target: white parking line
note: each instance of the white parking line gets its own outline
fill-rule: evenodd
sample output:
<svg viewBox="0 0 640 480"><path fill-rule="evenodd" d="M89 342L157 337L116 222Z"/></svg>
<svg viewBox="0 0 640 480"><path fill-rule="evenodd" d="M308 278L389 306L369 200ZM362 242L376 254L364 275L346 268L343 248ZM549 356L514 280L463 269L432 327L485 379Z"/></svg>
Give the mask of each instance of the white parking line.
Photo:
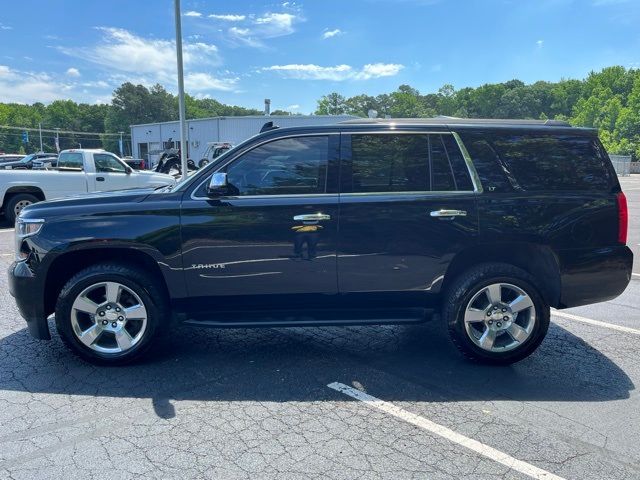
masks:
<svg viewBox="0 0 640 480"><path fill-rule="evenodd" d="M576 321L595 326L607 328L619 331L636 335L640 335L640 330L628 327L622 326L600 321L587 318L576 315L557 311L552 309L552 315L567 319Z"/></svg>
<svg viewBox="0 0 640 480"><path fill-rule="evenodd" d="M15 231L14 230L14 228L6 228L4 229L0 229L0 233L11 232Z"/></svg>
<svg viewBox="0 0 640 480"><path fill-rule="evenodd" d="M632 276L639 277L640 277L640 274L636 273L632 273Z"/></svg>
<svg viewBox="0 0 640 480"><path fill-rule="evenodd" d="M338 382L332 382L328 387L362 402L371 407L382 411L420 428L473 451L489 459L502 464L511 469L538 480L563 480L562 478L511 456L507 454L431 421L425 418L407 411L393 404L379 399L361 391Z"/></svg>

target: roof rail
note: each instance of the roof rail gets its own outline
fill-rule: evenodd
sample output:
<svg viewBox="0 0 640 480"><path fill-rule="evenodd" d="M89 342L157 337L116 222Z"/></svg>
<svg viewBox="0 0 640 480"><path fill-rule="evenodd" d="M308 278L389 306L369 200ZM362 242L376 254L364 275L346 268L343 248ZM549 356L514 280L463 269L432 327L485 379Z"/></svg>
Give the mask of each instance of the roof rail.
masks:
<svg viewBox="0 0 640 480"><path fill-rule="evenodd" d="M509 119L479 118L465 118L446 116L439 116L430 118L359 118L338 122L342 124L406 124L429 125L480 125L511 126L515 127L522 126L538 126L561 127L572 127L567 121L561 120Z"/></svg>

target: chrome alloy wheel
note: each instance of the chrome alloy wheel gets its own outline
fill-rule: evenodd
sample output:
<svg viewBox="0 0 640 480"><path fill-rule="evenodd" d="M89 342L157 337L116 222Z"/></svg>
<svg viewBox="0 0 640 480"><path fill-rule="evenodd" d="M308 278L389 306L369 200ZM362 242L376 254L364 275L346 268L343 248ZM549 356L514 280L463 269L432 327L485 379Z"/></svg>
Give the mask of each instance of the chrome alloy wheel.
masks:
<svg viewBox="0 0 640 480"><path fill-rule="evenodd" d="M74 334L84 345L97 352L109 354L117 354L127 351L140 342L146 330L147 324L147 312L144 304L138 295L130 288L117 282L108 281L94 284L84 289L74 300L71 310L71 323Z"/></svg>
<svg viewBox="0 0 640 480"><path fill-rule="evenodd" d="M527 293L517 286L506 283L496 283L484 287L474 295L467 305L464 316L465 331L473 343L484 350L492 352L503 352L513 350L526 341L531 335L536 323L536 313L533 301Z"/></svg>
<svg viewBox="0 0 640 480"><path fill-rule="evenodd" d="M15 204L14 209L14 213L16 218L17 218L23 209L33 203L29 200L20 200Z"/></svg>

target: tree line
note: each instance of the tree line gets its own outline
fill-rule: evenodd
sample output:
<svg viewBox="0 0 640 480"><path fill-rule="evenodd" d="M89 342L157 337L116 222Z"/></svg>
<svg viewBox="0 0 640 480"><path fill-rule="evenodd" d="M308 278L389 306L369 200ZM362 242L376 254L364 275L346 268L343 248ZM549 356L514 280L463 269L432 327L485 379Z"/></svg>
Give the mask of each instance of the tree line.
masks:
<svg viewBox="0 0 640 480"><path fill-rule="evenodd" d="M609 153L631 155L637 160L640 156L640 70L615 66L605 68L598 72L592 72L583 80L570 79L553 82L539 81L528 85L519 80L512 80L503 83L485 84L476 88L469 87L457 90L451 85L445 85L435 93L422 94L416 89L408 85L402 85L394 92L377 96L359 95L347 98L335 92L324 96L318 101L316 113L329 115L348 114L366 117L370 110L375 110L378 117L431 117L440 115L469 118L557 119L566 121L575 126L597 128L601 139Z"/></svg>
<svg viewBox="0 0 640 480"><path fill-rule="evenodd" d="M476 88L468 87L457 90L451 85L445 85L436 92L423 94L409 85L402 85L394 92L373 96L363 94L347 98L335 92L322 96L318 101L315 113L327 115L349 114L365 117L374 109L379 117L431 117L439 115L474 118L554 119L567 120L573 125L599 129L601 139L610 153L633 155L636 160L640 157L640 70L614 66L590 73L584 80L569 79L556 82L539 81L532 84L526 84L519 80L483 85ZM70 100L59 100L46 105L39 103L29 105L0 103L0 125L37 128L40 122L45 129L57 128L77 132L129 133L129 125L175 120L178 116L178 98L159 85L148 87L125 82L115 90L110 104L79 104ZM198 99L187 94L185 104L187 118L263 114L260 110L227 105L210 98ZM85 147L103 147L113 151L118 151L118 136L94 136L77 134L60 134L60 148ZM0 128L0 151L12 152L17 151L32 152L39 149L38 132L30 132L28 143L24 143L20 131ZM49 133L42 138L46 151L54 151L53 135ZM277 109L272 115L291 113Z"/></svg>
<svg viewBox="0 0 640 480"><path fill-rule="evenodd" d="M119 135L88 135L81 132L95 132L113 134L124 132L126 138L130 133L130 126L136 124L160 122L175 120L178 116L178 99L158 83L150 88L126 82L115 90L110 104L91 104L77 103L71 100L56 100L47 105L36 103L29 105L10 103L0 103L0 125L32 128L37 129L40 123L43 129L53 129L57 128L78 133L59 133L59 149L84 147L89 148L103 148L118 153ZM260 115L262 111L224 104L210 98L198 99L186 94L185 101L186 118L200 118L217 116ZM28 153L38 151L40 147L38 131L29 132L28 142L24 143L22 132L0 127L0 151ZM49 132L43 135L43 151L55 151L55 133Z"/></svg>

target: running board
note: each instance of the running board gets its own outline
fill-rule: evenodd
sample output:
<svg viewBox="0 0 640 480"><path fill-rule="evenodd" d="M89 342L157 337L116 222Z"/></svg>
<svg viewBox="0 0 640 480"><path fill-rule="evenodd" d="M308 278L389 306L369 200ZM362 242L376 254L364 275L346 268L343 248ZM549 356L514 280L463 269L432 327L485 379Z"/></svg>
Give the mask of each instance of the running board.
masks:
<svg viewBox="0 0 640 480"><path fill-rule="evenodd" d="M323 326L389 325L421 323L427 321L433 313L433 309L419 308L409 308L407 309L381 310L344 309L334 310L315 310L302 312L298 310L268 310L260 311L191 313L187 315L180 315L182 324L194 326L224 328L268 327Z"/></svg>

